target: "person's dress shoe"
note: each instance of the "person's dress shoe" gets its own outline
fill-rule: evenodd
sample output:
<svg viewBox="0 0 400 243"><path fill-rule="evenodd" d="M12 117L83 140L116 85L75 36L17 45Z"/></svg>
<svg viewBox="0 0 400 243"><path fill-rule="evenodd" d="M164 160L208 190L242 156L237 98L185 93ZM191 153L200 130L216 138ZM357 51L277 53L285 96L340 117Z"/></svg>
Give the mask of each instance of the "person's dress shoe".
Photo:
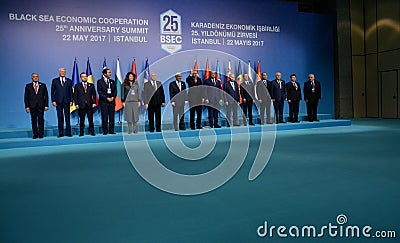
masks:
<svg viewBox="0 0 400 243"><path fill-rule="evenodd" d="M109 132L109 134L112 134L113 135L117 133L113 132Z"/></svg>
<svg viewBox="0 0 400 243"><path fill-rule="evenodd" d="M35 135L31 138L36 139L40 136L36 135Z"/></svg>
<svg viewBox="0 0 400 243"><path fill-rule="evenodd" d="M57 137L60 138L65 136L63 134L59 134Z"/></svg>
<svg viewBox="0 0 400 243"><path fill-rule="evenodd" d="M214 125L215 128L221 128L221 126L219 125Z"/></svg>

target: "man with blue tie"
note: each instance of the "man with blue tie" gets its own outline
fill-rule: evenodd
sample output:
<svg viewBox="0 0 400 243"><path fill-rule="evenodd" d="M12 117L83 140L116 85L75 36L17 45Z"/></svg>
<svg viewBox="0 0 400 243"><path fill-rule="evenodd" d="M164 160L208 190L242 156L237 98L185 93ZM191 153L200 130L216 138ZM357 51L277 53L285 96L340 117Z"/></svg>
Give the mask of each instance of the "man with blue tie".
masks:
<svg viewBox="0 0 400 243"><path fill-rule="evenodd" d="M220 82L216 77L216 73L215 71L211 71L209 79L205 80L204 85L208 86L207 87L205 94L205 101L208 106L208 114L209 124L211 128L221 128L221 127L218 123L218 119L219 111L218 107L223 104L222 97L221 83Z"/></svg>
<svg viewBox="0 0 400 243"><path fill-rule="evenodd" d="M281 79L281 75L282 76L280 72L277 72L275 76L276 78L272 81L271 88L271 99L273 103L275 112L275 119L276 123L286 123L283 119L284 102L286 99L286 88L285 81Z"/></svg>
<svg viewBox="0 0 400 243"><path fill-rule="evenodd" d="M70 121L70 106L72 106L73 96L72 83L71 79L66 77L66 72L65 68L59 68L59 77L53 79L51 87L51 94L52 106L56 107L58 120L58 130L59 132L58 137L64 137L64 116L65 118L66 129L65 136L72 137Z"/></svg>
<svg viewBox="0 0 400 243"><path fill-rule="evenodd" d="M237 114L237 108L240 101L239 88L237 82L235 81L235 77L233 73L229 74L229 81L224 84L224 92L226 109L227 127L230 127L231 121L231 113L233 113L233 126L239 126Z"/></svg>
<svg viewBox="0 0 400 243"><path fill-rule="evenodd" d="M39 81L39 75L36 73L32 73L31 77L33 82L27 84L25 88L24 99L26 113L30 113L31 117L33 137L32 139L43 138L44 134L44 111L48 111L48 92L45 84L40 82Z"/></svg>
<svg viewBox="0 0 400 243"><path fill-rule="evenodd" d="M82 82L76 85L74 91L74 96L75 106L78 110L80 125L80 132L79 136L84 136L85 119L86 115L88 120L89 126L89 134L95 137L93 118L93 108L96 107L96 91L94 85L87 82L89 77L84 72L80 74L80 78Z"/></svg>
<svg viewBox="0 0 400 243"><path fill-rule="evenodd" d="M104 68L102 72L103 75L102 78L97 81L97 88L99 96L99 104L101 111L102 125L103 135L111 134L115 134L114 129L115 103L115 99L117 95L117 90L115 81L111 79L111 72L109 68Z"/></svg>

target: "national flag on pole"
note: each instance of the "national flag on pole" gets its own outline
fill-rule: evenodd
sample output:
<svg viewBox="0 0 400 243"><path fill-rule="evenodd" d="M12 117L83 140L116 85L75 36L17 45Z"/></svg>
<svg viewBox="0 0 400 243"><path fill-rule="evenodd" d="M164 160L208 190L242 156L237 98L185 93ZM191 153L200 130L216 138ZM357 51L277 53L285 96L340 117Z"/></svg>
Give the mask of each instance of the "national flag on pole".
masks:
<svg viewBox="0 0 400 243"><path fill-rule="evenodd" d="M260 62L258 59L257 67L257 71L256 74L257 72L256 78L256 82L260 81L261 79L261 73Z"/></svg>
<svg viewBox="0 0 400 243"><path fill-rule="evenodd" d="M122 76L120 68L120 62L118 57L117 59L116 70L116 74L115 78L117 90L117 95L115 99L115 111L118 111L123 108L123 105L121 100L122 94Z"/></svg>
<svg viewBox="0 0 400 243"><path fill-rule="evenodd" d="M137 74L136 67L136 63L135 58L132 62L132 68L131 72L136 76Z"/></svg>
<svg viewBox="0 0 400 243"><path fill-rule="evenodd" d="M219 80L222 84L222 78L221 80L222 75L221 74L219 65L219 61L217 59L216 72L216 80Z"/></svg>
<svg viewBox="0 0 400 243"><path fill-rule="evenodd" d="M208 59L206 61L206 65L204 77L204 80L206 80L210 78L210 69Z"/></svg>
<svg viewBox="0 0 400 243"><path fill-rule="evenodd" d="M144 74L144 83L148 82L150 78L150 74L149 67L148 59L146 59Z"/></svg>
<svg viewBox="0 0 400 243"><path fill-rule="evenodd" d="M103 67L103 69L107 68L106 59L104 56Z"/></svg>
<svg viewBox="0 0 400 243"><path fill-rule="evenodd" d="M74 93L74 91L75 85L79 83L79 74L77 65L77 61L75 57L73 68L72 79L72 88ZM75 104L74 101L72 106L70 106L70 111L71 113L76 110Z"/></svg>
<svg viewBox="0 0 400 243"><path fill-rule="evenodd" d="M240 99L239 103L242 103L242 98L240 94L240 86L242 82L242 75L243 77L242 71L241 64L240 60L239 60L237 72L237 76L238 75L236 79L237 81L239 92Z"/></svg>
<svg viewBox="0 0 400 243"><path fill-rule="evenodd" d="M198 75L198 66L197 59L195 59L194 67L193 70L197 72Z"/></svg>
<svg viewBox="0 0 400 243"><path fill-rule="evenodd" d="M228 67L226 81L230 80L229 79L229 76L232 72L231 63L229 59L228 63Z"/></svg>
<svg viewBox="0 0 400 243"><path fill-rule="evenodd" d="M90 64L89 59L89 57L87 61L86 73L88 77L88 81L87 82L94 85L95 83L94 84L94 79L92 73ZM98 98L96 93L96 105L98 105Z"/></svg>
<svg viewBox="0 0 400 243"><path fill-rule="evenodd" d="M248 62L248 68L247 73L249 77L250 81L253 81L252 73L251 68L250 59Z"/></svg>

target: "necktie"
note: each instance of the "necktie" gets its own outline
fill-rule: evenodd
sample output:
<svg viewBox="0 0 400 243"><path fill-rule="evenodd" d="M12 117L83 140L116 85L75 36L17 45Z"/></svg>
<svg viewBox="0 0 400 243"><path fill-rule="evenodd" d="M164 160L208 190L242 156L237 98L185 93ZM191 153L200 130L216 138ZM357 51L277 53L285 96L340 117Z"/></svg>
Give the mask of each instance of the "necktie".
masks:
<svg viewBox="0 0 400 243"><path fill-rule="evenodd" d="M195 76L194 78L194 82L196 85L197 81L197 78Z"/></svg>
<svg viewBox="0 0 400 243"><path fill-rule="evenodd" d="M231 82L232 89L235 91L235 89L234 82Z"/></svg>
<svg viewBox="0 0 400 243"><path fill-rule="evenodd" d="M84 91L86 94L87 90L87 85L88 84L84 83Z"/></svg>
<svg viewBox="0 0 400 243"><path fill-rule="evenodd" d="M280 89L282 89L281 81L279 79L278 81Z"/></svg>
<svg viewBox="0 0 400 243"><path fill-rule="evenodd" d="M36 94L38 93L38 84L35 83L34 85L34 89Z"/></svg>
<svg viewBox="0 0 400 243"><path fill-rule="evenodd" d="M156 81L153 81L153 85L154 89L157 89L157 86Z"/></svg>
<svg viewBox="0 0 400 243"><path fill-rule="evenodd" d="M179 81L178 80L177 84L180 91L181 91L181 82Z"/></svg>
<svg viewBox="0 0 400 243"><path fill-rule="evenodd" d="M216 83L215 79L212 79L214 85L216 85Z"/></svg>
<svg viewBox="0 0 400 243"><path fill-rule="evenodd" d="M297 90L298 87L297 86L296 82L293 82L293 84L296 90Z"/></svg>
<svg viewBox="0 0 400 243"><path fill-rule="evenodd" d="M63 76L61 79L61 83L63 87L65 82L64 78Z"/></svg>

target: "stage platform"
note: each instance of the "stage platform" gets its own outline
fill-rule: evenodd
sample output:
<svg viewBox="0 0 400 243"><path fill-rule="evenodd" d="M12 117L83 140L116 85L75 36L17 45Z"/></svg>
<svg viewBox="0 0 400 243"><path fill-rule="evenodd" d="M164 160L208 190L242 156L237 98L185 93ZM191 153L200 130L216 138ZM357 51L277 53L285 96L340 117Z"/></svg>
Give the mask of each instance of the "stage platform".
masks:
<svg viewBox="0 0 400 243"><path fill-rule="evenodd" d="M117 134L113 135L102 135L101 127L98 124L95 128L96 132L96 136L91 136L86 134L82 137L78 136L79 130L79 126L73 126L72 130L73 134L73 137L69 137L57 138L58 131L56 127L48 127L45 131L45 137L42 139L32 139L32 133L31 129L6 129L0 130L0 149L49 146L55 146L77 144L99 143L112 142L118 142L123 141L122 130L122 126L127 124L116 124L115 129ZM265 126L271 126L272 131L274 125L276 131L303 129L308 129L325 127L346 126L351 126L351 120L334 120L330 114L321 114L317 116L321 122L308 122L305 115L300 116L301 123L272 124L264 125ZM136 134L128 135L134 140L136 135L138 140L148 140L161 139L171 137L176 137L176 131L173 130L172 122L165 123L162 125L163 133L152 133L148 132L148 126L143 122L139 122L138 127L138 131L143 131L143 126L145 126L146 136L137 136ZM216 135L220 135L234 133L258 132L261 131L261 125L258 125L259 121L258 117L253 120L257 123L255 126L226 127L226 119L220 119L220 124L222 124L222 128L214 129ZM184 131L179 131L179 137L197 137L200 130L192 130L188 129ZM207 121L203 120L204 129L210 129ZM185 127L189 127L188 123Z"/></svg>

